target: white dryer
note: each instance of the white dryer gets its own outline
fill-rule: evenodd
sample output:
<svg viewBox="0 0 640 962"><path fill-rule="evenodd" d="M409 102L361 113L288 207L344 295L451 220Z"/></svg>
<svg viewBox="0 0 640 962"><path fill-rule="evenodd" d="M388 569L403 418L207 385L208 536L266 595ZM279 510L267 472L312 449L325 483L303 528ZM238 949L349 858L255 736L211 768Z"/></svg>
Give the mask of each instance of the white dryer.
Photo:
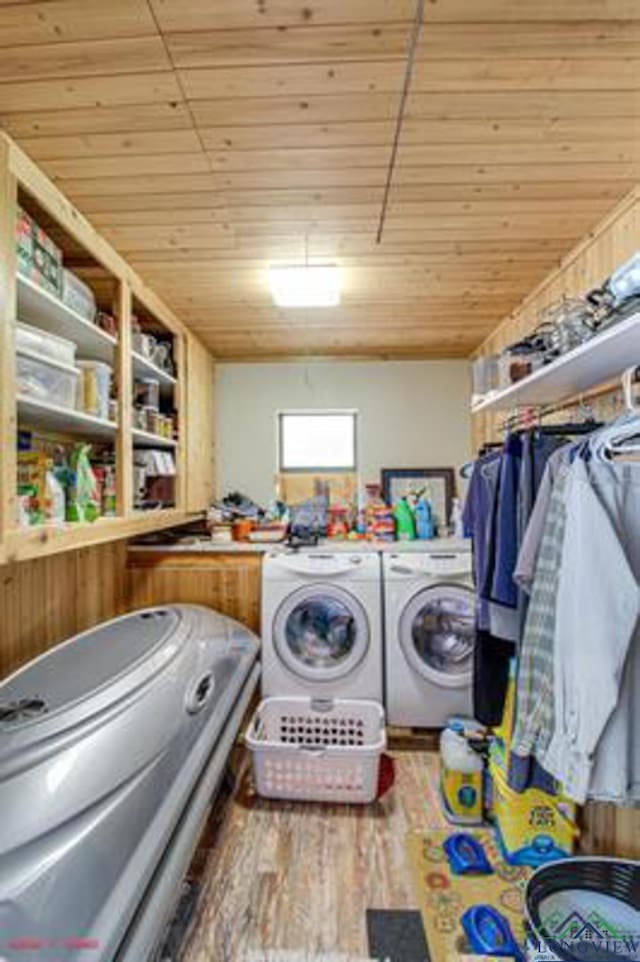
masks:
<svg viewBox="0 0 640 962"><path fill-rule="evenodd" d="M262 693L266 696L290 696L303 695L322 698L351 698L370 699L383 702L383 641L381 563L377 553L314 549L306 552L273 552L264 557L262 582Z"/></svg>
<svg viewBox="0 0 640 962"><path fill-rule="evenodd" d="M471 550L456 550L384 555L384 572L386 701L388 724L421 727L443 727L451 714L472 715L472 678L475 637L475 597L473 585Z"/></svg>

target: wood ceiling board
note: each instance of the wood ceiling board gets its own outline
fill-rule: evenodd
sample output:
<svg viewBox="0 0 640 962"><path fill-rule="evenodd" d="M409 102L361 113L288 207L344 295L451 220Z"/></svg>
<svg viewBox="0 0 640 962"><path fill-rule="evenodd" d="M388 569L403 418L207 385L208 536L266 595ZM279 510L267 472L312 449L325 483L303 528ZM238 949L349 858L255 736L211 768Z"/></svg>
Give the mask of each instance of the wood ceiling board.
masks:
<svg viewBox="0 0 640 962"><path fill-rule="evenodd" d="M413 19L415 12L415 0L317 0L223 0L149 0L163 32L180 31L195 31L219 29L248 29L254 27L309 26L357 23L406 21Z"/></svg>
<svg viewBox="0 0 640 962"><path fill-rule="evenodd" d="M180 69L238 67L290 64L304 64L376 60L405 60L411 23L379 24L372 22L360 25L312 26L190 32L164 34L174 66Z"/></svg>
<svg viewBox="0 0 640 962"><path fill-rule="evenodd" d="M395 169L394 186L401 184L427 184L432 183L451 184L464 183L471 184L538 183L542 184L572 181L577 182L608 181L620 183L620 197L636 182L637 164L633 162L598 162L573 158L567 163L533 163L530 155L523 151L522 163L486 163L465 165L458 163L445 165L415 166L401 164ZM592 152L583 150L583 157L590 157ZM469 152L465 149L464 158Z"/></svg>
<svg viewBox="0 0 640 962"><path fill-rule="evenodd" d="M249 206L275 207L349 203L381 204L383 189L382 185L375 187L330 187L311 190L293 189L242 191L225 190L156 194L142 194L97 196L82 205L88 215L96 216L105 213L112 219L106 222L119 223L119 214L123 215L122 224L138 216L140 223L148 222L147 214L153 218L165 211L168 217L170 212L177 223L181 218L188 219L190 210L200 217L206 217L206 210L211 208L228 209Z"/></svg>
<svg viewBox="0 0 640 962"><path fill-rule="evenodd" d="M161 37L153 35L147 37L86 41L59 44L31 45L3 48L0 57L0 83L35 80L98 76L109 77L102 85L108 89L112 75L151 72L172 69Z"/></svg>
<svg viewBox="0 0 640 962"><path fill-rule="evenodd" d="M560 4L553 0L432 0L425 7L424 19L427 25L431 22L452 22L468 21L472 23L485 23L544 21L556 21L560 20L573 23L589 20L640 20L640 12L636 0L573 0Z"/></svg>
<svg viewBox="0 0 640 962"><path fill-rule="evenodd" d="M640 43L640 20L578 21L550 20L535 22L509 22L446 24L431 23L422 30L416 54L418 59L436 62L443 59L499 59L548 60L555 57L559 60L637 57Z"/></svg>
<svg viewBox="0 0 640 962"><path fill-rule="evenodd" d="M241 224L247 222L279 223L283 222L299 222L303 225L312 221L373 218L379 217L379 197L368 203L341 204L297 205L285 198L281 204L248 206L238 205L230 207L221 202L219 206L203 206L192 209L174 209L139 211L121 211L98 213L93 217L95 224L119 227L160 225L164 227L185 227L213 223Z"/></svg>
<svg viewBox="0 0 640 962"><path fill-rule="evenodd" d="M44 161L66 159L80 160L87 158L110 156L122 157L141 155L192 153L201 153L201 145L196 131L192 128L181 130L163 130L148 132L133 132L118 134L88 134L58 137L22 138L21 145L31 158L40 163Z"/></svg>
<svg viewBox="0 0 640 962"><path fill-rule="evenodd" d="M565 60L560 58L511 60L507 59L481 59L416 61L412 77L411 91L417 92L470 91L544 91L549 90L598 91L607 90L628 91L635 87L640 70L640 58L625 57L617 59Z"/></svg>
<svg viewBox="0 0 640 962"><path fill-rule="evenodd" d="M109 156L66 159L54 159L45 161L40 165L54 181L77 177L81 171L90 177L116 176L122 179L130 175L146 175L179 173L183 175L191 172L195 174L207 172L209 168L206 156L201 152L167 154L145 154L128 156L114 155Z"/></svg>
<svg viewBox="0 0 640 962"><path fill-rule="evenodd" d="M69 197L78 199L132 193L138 194L171 193L180 191L225 190L248 190L333 187L362 186L383 187L386 179L387 167L371 168L354 168L311 170L217 172L189 175L181 174L117 177L70 177L60 178L62 188Z"/></svg>
<svg viewBox="0 0 640 962"><path fill-rule="evenodd" d="M388 150L394 134L395 123L391 119L377 122L368 121L343 123L278 125L221 127L200 127L201 139L206 149L215 152L219 151L300 148L314 149L327 147L382 146Z"/></svg>
<svg viewBox="0 0 640 962"><path fill-rule="evenodd" d="M482 91L467 90L463 92L450 90L438 93L417 93L413 88L409 91L405 118L418 118L473 120L484 118L500 120L532 120L553 118L575 120L593 117L636 117L635 102L629 92L614 90L548 90L542 91L532 90Z"/></svg>
<svg viewBox="0 0 640 962"><path fill-rule="evenodd" d="M291 167L298 167L303 170L330 168L340 169L349 168L382 168L389 162L389 146L382 147L298 148L239 151L234 150L222 151L208 151L207 155L215 171L268 171L287 170Z"/></svg>
<svg viewBox="0 0 640 962"><path fill-rule="evenodd" d="M371 323L379 327L387 323L401 327L405 324L407 314L406 305L391 302L384 305L373 305L371 309L363 306L340 307L339 310L318 308L314 309L287 310L279 309L274 305L257 308L255 318L261 327L280 329L285 325L303 329L310 325L320 325L330 329L343 324L356 328ZM197 325L200 330L219 330L226 327L228 334L251 329L253 321L241 307L229 306L224 316L218 315L201 316ZM489 312L481 312L471 318L461 316L459 312L450 329L481 328L483 324L482 318L489 316ZM424 320L423 334L437 333L438 327L437 318L422 301L421 308L421 315Z"/></svg>
<svg viewBox="0 0 640 962"><path fill-rule="evenodd" d="M68 79L54 79L0 84L0 115L6 112L20 112L108 106L178 101L182 99L178 83L172 71L128 74L110 76L107 84L104 77L92 77Z"/></svg>
<svg viewBox="0 0 640 962"><path fill-rule="evenodd" d="M52 0L35 2L29 1L22 4L7 4L0 17L0 47L18 46L25 44L41 44L112 38L139 37L156 33L154 19L145 0Z"/></svg>
<svg viewBox="0 0 640 962"><path fill-rule="evenodd" d="M336 123L393 120L397 115L399 97L397 92L369 92L346 97L340 94L318 95L290 95L241 98L226 98L191 101L190 106L196 123L199 127L224 126L245 126L275 124L284 125L299 123Z"/></svg>
<svg viewBox="0 0 640 962"><path fill-rule="evenodd" d="M495 210L500 210L506 205L524 205L523 209L535 202L546 206L557 202L570 203L574 202L588 204L597 200L615 201L620 198L621 188L619 181L599 182L566 180L540 183L530 182L475 184L399 184L392 187L389 197L392 203L410 203L483 204L495 204Z"/></svg>
<svg viewBox="0 0 640 962"><path fill-rule="evenodd" d="M393 61L373 61L350 63L335 63L233 68L191 69L178 71L187 100L208 99L215 97L259 97L324 94L360 94L378 91L397 94L401 89L404 77L404 60Z"/></svg>
<svg viewBox="0 0 640 962"><path fill-rule="evenodd" d="M0 127L23 144L30 138L63 137L103 134L139 134L145 131L168 131L191 128L192 122L186 103L173 102L136 104L113 107L106 106L65 110L31 111L23 113L0 113Z"/></svg>
<svg viewBox="0 0 640 962"><path fill-rule="evenodd" d="M593 144L595 125L601 138L615 143L623 141L637 143L638 135L633 118L608 117L568 119L553 117L530 120L523 115L522 119L503 119L487 118L473 120L457 118L452 119L406 118L402 130L402 143L406 145L457 144L521 145L535 149L542 143L570 143L575 147L581 144L584 151Z"/></svg>
<svg viewBox="0 0 640 962"><path fill-rule="evenodd" d="M204 217L206 208L231 208L249 206L264 206L354 203L382 203L383 184L375 187L330 187L308 190L283 188L272 190L230 190L181 192L113 194L82 198L82 209L89 217L97 217L104 212L112 219L105 222L118 223L118 212L124 215L122 224L139 214L141 223L147 222L147 214L154 218L158 212L173 211L177 219L189 216L188 211L202 211ZM511 209L519 209L519 204L537 201L543 204L557 202L569 203L573 200L589 204L593 201L606 200L610 206L620 197L621 189L619 182L584 182L565 181L548 183L500 184L477 185L465 184L400 185L393 187L390 195L392 203L440 203L450 205L495 201L497 210L506 209L506 205L513 205Z"/></svg>
<svg viewBox="0 0 640 962"><path fill-rule="evenodd" d="M356 168L234 171L209 173L95 177L59 177L61 189L82 207L86 199L106 196L156 194L171 194L183 191L248 190L361 186L384 187L387 167ZM540 186L562 184L570 181L575 184L600 183L619 185L619 198L633 186L637 178L637 165L633 163L594 163L589 160L558 164L456 164L421 166L399 166L395 169L393 190L402 185L435 186L444 190L462 185L468 190L485 185L490 188L507 185Z"/></svg>
<svg viewBox="0 0 640 962"><path fill-rule="evenodd" d="M211 250L223 248L239 254L245 245L249 248L262 244L267 254L278 237L291 238L295 230L300 240L299 248L305 249L305 233L308 237L308 248L311 256L312 246L337 256L341 250L362 250L372 246L371 233L375 230L376 220L332 224L324 222L314 231L289 222L274 224L257 223L234 226L224 224L198 225L188 228L158 226L151 228L124 227L120 228L105 227L103 232L118 250L127 254L133 252L202 247ZM536 242L544 229L553 230L554 239L569 242L578 238L592 219L567 225L554 218L542 223L494 222L476 223L475 219L463 222L451 220L436 224L432 228L392 226L385 232L385 249L397 251L417 251L426 242L475 240L481 242L511 238Z"/></svg>
<svg viewBox="0 0 640 962"><path fill-rule="evenodd" d="M463 251L455 242L425 244L419 252L390 252L380 246L361 253L341 253L340 264L347 267L352 266L375 267L379 265L402 266L454 266L462 270L484 269L497 272L498 277L505 269L525 272L534 271L539 274L554 256L554 249L547 246L540 249L531 249L531 245L526 242L507 241L506 247L495 250L496 243L465 243ZM251 256L246 252L240 257L232 252L211 256L208 251L195 249L189 250L182 249L173 256L162 253L137 254L137 261L144 264L145 276L150 276L153 270L166 274L167 263L174 263L175 275L190 271L227 270L265 269L265 259L261 256ZM560 254L563 249L558 243L557 249Z"/></svg>
<svg viewBox="0 0 640 962"><path fill-rule="evenodd" d="M516 255L524 260L527 254L523 247L532 248L531 242L510 239L450 240L440 238L430 241L412 242L403 237L401 242L384 240L384 246L375 244L375 239L367 235L309 234L306 246L304 234L299 231L294 234L265 237L242 237L239 244L232 240L223 249L219 245L210 248L185 246L169 252L128 250L127 256L134 266L138 265L144 274L142 264L152 262L162 262L169 265L181 262L203 262L204 258L218 260L236 260L240 257L265 259L267 263L305 258L305 245L311 258L335 258L373 255L384 258L387 254L423 256L427 249L457 249L481 253L499 247L501 252L495 254L496 260ZM566 238L543 239L537 241L534 254L536 261L549 266L567 250Z"/></svg>
<svg viewBox="0 0 640 962"><path fill-rule="evenodd" d="M406 144L401 140L397 162L400 168L415 167L422 171L427 167L439 167L459 163L463 157L468 163L480 165L515 165L534 156L539 165L580 163L586 152L584 144L543 142L533 145L511 144ZM367 168L382 167L389 156L389 147L346 147L339 148L248 150L207 151L207 155L215 171L264 171L288 170L293 166L308 169L363 167ZM637 148L633 141L593 142L587 150L592 162L630 164L636 160ZM123 163L124 172L132 159L125 159ZM564 179L570 179L568 167ZM70 169L71 176L78 172Z"/></svg>

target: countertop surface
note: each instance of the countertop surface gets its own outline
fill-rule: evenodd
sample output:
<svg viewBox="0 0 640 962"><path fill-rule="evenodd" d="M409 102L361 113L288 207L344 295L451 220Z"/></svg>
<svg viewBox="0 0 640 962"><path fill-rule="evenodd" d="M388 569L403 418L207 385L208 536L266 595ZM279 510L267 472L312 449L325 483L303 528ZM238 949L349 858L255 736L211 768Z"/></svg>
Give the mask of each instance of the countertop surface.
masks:
<svg viewBox="0 0 640 962"><path fill-rule="evenodd" d="M387 542L374 541L322 540L317 546L299 549L306 552L349 552L408 553L470 550L471 543L470 539L441 538L441 539ZM272 552L283 553L293 550L284 543L233 542L224 544L216 543L204 538L194 538L194 541L170 544L131 544L128 550L138 552L165 553L233 554L263 554Z"/></svg>

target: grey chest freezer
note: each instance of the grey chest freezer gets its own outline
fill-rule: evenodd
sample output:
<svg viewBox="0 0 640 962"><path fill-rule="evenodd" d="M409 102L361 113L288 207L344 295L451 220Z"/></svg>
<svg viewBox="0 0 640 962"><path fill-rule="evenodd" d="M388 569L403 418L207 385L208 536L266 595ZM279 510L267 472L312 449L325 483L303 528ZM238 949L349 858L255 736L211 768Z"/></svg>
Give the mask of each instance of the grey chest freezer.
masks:
<svg viewBox="0 0 640 962"><path fill-rule="evenodd" d="M174 605L135 612L86 631L41 656L0 684L0 961L41 962L142 962L153 957L179 891L179 885L258 678L258 639L247 628L205 607Z"/></svg>

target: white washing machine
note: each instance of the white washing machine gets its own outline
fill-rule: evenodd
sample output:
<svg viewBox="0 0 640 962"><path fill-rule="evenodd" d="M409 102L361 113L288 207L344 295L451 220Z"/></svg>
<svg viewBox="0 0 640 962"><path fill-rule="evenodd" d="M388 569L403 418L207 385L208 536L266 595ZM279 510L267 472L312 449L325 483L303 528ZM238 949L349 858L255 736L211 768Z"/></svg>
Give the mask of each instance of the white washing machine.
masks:
<svg viewBox="0 0 640 962"><path fill-rule="evenodd" d="M322 698L334 697L371 699L383 702L383 636L381 566L380 557L375 553L315 549L305 552L269 553L264 559L262 581L262 692L264 696L290 696L303 695Z"/></svg>
<svg viewBox="0 0 640 962"><path fill-rule="evenodd" d="M473 589L471 550L445 550L431 552L385 555L383 560L384 578L386 696L387 721L391 724L420 727L443 727L449 716L456 714L472 717L472 678L475 637L475 595Z"/></svg>

